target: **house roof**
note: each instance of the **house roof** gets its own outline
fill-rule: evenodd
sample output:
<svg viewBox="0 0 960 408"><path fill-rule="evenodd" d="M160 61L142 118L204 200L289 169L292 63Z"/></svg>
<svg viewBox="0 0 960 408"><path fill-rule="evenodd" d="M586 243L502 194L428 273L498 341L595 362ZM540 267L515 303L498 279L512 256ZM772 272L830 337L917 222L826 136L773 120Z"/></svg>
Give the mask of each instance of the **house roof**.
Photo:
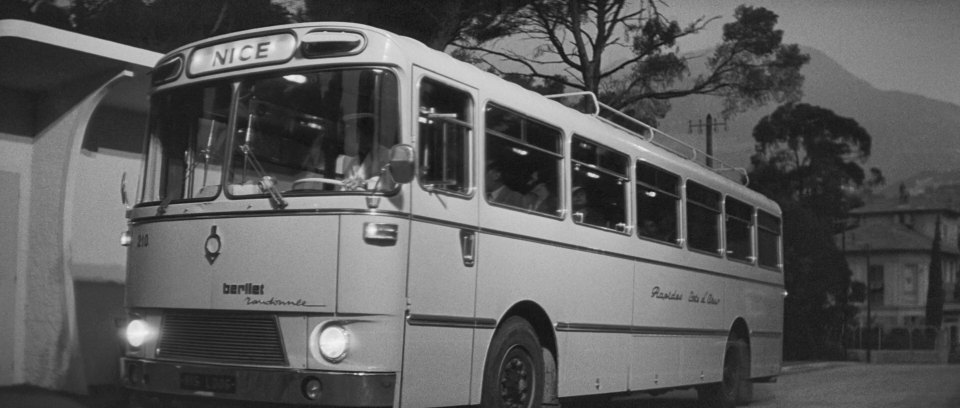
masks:
<svg viewBox="0 0 960 408"><path fill-rule="evenodd" d="M957 214L960 207L960 200L956 200L953 195L945 191L938 193L929 193L921 195L907 197L904 199L897 197L874 197L870 199L861 207L851 210L849 214L859 215L883 213L926 212L941 212Z"/></svg>
<svg viewBox="0 0 960 408"><path fill-rule="evenodd" d="M885 251L895 251L928 252L932 250L933 239L901 224L889 223L891 224L870 223L847 231L843 234L837 235L838 243L847 253L861 252L869 250L870 252ZM943 254L960 255L955 240L946 239L941 242L941 250Z"/></svg>

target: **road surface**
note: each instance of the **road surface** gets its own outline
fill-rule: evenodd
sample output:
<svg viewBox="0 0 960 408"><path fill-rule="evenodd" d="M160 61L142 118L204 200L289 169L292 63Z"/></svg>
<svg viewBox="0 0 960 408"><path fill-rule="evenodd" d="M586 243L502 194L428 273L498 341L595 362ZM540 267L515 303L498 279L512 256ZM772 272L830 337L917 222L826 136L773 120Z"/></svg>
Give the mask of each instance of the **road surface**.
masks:
<svg viewBox="0 0 960 408"><path fill-rule="evenodd" d="M960 408L960 365L871 365L859 363L814 363L788 366L775 384L755 384L754 400L748 408ZM694 408L699 406L695 391L674 391L657 397L645 396L623 400L603 405L619 408L635 407L650 408Z"/></svg>

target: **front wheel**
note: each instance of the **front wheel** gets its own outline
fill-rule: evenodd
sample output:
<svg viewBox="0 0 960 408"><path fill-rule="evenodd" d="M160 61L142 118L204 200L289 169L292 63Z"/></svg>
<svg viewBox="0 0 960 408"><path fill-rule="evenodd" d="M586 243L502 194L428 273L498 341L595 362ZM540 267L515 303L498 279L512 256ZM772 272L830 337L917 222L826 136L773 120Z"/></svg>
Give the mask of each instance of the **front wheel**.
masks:
<svg viewBox="0 0 960 408"><path fill-rule="evenodd" d="M738 339L727 342L723 364L723 376L721 382L704 386L698 389L698 397L706 408L732 408L740 404L748 403L752 393L752 386L749 382L749 350L747 345L743 340Z"/></svg>
<svg viewBox="0 0 960 408"><path fill-rule="evenodd" d="M539 407L542 401L544 378L544 367L543 354L537 336L532 327L526 320L519 317L511 317L505 321L501 328L496 332L491 343L484 369L481 402L482 407L489 408L499 407L512 408L526 408Z"/></svg>

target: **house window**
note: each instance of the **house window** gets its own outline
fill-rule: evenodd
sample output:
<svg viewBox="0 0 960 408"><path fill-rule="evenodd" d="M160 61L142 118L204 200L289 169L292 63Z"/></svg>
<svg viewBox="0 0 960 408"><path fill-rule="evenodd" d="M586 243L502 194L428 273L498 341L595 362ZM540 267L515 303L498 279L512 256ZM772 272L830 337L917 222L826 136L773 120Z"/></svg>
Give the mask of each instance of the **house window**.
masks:
<svg viewBox="0 0 960 408"><path fill-rule="evenodd" d="M871 305L876 306L882 306L884 303L884 269L883 265L869 265L868 270L868 300Z"/></svg>
<svg viewBox="0 0 960 408"><path fill-rule="evenodd" d="M918 286L917 282L920 271L920 268L918 264L906 264L901 277L901 282L902 292L904 296L904 302L913 304L917 302Z"/></svg>

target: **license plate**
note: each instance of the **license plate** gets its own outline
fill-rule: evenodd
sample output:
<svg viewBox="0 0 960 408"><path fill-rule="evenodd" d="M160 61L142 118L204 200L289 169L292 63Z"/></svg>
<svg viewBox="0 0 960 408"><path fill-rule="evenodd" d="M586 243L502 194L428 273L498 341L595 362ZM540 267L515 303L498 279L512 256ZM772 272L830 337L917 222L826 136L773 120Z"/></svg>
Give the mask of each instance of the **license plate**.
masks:
<svg viewBox="0 0 960 408"><path fill-rule="evenodd" d="M193 391L205 391L219 393L236 393L236 380L235 376L229 375L214 375L187 373L180 373L180 388Z"/></svg>

